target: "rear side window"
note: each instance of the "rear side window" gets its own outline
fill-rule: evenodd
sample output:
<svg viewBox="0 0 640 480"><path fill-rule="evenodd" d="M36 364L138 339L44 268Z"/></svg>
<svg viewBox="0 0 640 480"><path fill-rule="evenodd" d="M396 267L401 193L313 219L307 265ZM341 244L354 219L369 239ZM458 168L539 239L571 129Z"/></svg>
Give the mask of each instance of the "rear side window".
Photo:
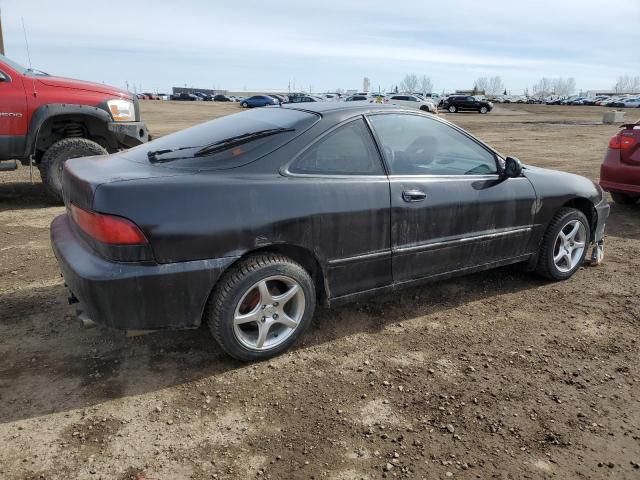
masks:
<svg viewBox="0 0 640 480"><path fill-rule="evenodd" d="M171 168L191 170L212 170L232 168L247 164L275 150L294 138L319 120L319 115L290 109L278 108L262 108L222 117L164 137L126 152L124 156L135 161L142 161Z"/></svg>
<svg viewBox="0 0 640 480"><path fill-rule="evenodd" d="M328 175L383 175L384 171L376 148L369 131L362 119L357 119L339 127L323 137L301 154L288 170L293 173Z"/></svg>

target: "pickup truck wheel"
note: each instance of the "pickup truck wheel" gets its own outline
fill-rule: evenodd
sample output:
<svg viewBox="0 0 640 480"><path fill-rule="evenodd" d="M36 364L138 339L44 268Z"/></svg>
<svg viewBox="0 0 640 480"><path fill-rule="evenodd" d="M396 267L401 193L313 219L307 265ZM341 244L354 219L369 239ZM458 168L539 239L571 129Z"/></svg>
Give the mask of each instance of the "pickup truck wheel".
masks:
<svg viewBox="0 0 640 480"><path fill-rule="evenodd" d="M615 192L610 192L611 196L615 203L619 204L623 204L627 205L636 203L638 199L638 197L634 197L623 193Z"/></svg>
<svg viewBox="0 0 640 480"><path fill-rule="evenodd" d="M39 167L42 180L47 190L51 196L58 200L62 201L62 176L64 164L68 159L82 157L108 154L107 150L97 143L88 139L82 138L65 138L53 144L47 149L42 158Z"/></svg>
<svg viewBox="0 0 640 480"><path fill-rule="evenodd" d="M220 279L209 300L205 314L205 320L215 340L227 354L241 361L251 361L262 360L278 355L290 347L310 324L315 310L316 300L314 284L311 278L304 268L289 258L278 254L261 254L248 257L233 267Z"/></svg>
<svg viewBox="0 0 640 480"><path fill-rule="evenodd" d="M452 107L451 105L448 109L448 111L451 113L456 113L457 111L457 107L452 105Z"/></svg>
<svg viewBox="0 0 640 480"><path fill-rule="evenodd" d="M544 234L540 248L536 270L538 274L551 280L565 280L571 277L582 265L590 243L590 235L589 222L582 212L573 208L561 208L553 218Z"/></svg>

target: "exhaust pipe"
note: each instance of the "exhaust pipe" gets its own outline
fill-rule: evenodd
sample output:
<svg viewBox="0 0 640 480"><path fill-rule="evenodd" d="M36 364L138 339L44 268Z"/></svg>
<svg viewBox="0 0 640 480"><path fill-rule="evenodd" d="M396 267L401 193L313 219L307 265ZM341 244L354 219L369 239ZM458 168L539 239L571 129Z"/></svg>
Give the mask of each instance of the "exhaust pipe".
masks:
<svg viewBox="0 0 640 480"><path fill-rule="evenodd" d="M89 317L85 312L81 312L78 314L78 318L80 321L81 327L86 329L95 327L96 326L96 322L89 318Z"/></svg>

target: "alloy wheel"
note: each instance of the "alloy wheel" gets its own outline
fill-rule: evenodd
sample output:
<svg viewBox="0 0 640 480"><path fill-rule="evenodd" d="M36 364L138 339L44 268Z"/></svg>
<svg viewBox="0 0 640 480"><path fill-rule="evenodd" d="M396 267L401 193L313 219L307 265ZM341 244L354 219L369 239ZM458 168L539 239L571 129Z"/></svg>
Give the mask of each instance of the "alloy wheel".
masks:
<svg viewBox="0 0 640 480"><path fill-rule="evenodd" d="M556 239L554 246L553 260L556 267L559 271L565 273L574 269L583 257L583 253L586 247L586 228L584 224L578 220L571 220L561 229Z"/></svg>
<svg viewBox="0 0 640 480"><path fill-rule="evenodd" d="M258 281L247 290L241 298L236 307L233 321L234 333L238 341L245 347L255 351L262 351L275 348L289 338L298 327L305 311L305 297L303 289L298 282L288 276L276 275Z"/></svg>

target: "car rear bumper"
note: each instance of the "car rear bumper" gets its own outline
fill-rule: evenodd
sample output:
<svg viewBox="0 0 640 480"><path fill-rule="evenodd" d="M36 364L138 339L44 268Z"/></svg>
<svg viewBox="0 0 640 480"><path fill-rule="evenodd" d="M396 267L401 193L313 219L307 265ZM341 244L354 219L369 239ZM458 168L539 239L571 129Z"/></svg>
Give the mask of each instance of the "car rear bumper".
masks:
<svg viewBox="0 0 640 480"><path fill-rule="evenodd" d="M71 296L81 302L83 313L96 323L123 330L147 330L193 328L200 325L207 300L215 283L227 267L235 261L236 257L165 264L121 263L108 261L97 254L79 237L71 226L69 217L65 214L54 219L51 226L51 243Z"/></svg>
<svg viewBox="0 0 640 480"><path fill-rule="evenodd" d="M640 184L632 184L603 180L601 179L599 183L602 188L607 191L612 192L618 192L627 194L631 194L640 195Z"/></svg>
<svg viewBox="0 0 640 480"><path fill-rule="evenodd" d="M130 148L150 141L151 139L147 126L144 122L108 122L108 128L115 136L120 144Z"/></svg>

